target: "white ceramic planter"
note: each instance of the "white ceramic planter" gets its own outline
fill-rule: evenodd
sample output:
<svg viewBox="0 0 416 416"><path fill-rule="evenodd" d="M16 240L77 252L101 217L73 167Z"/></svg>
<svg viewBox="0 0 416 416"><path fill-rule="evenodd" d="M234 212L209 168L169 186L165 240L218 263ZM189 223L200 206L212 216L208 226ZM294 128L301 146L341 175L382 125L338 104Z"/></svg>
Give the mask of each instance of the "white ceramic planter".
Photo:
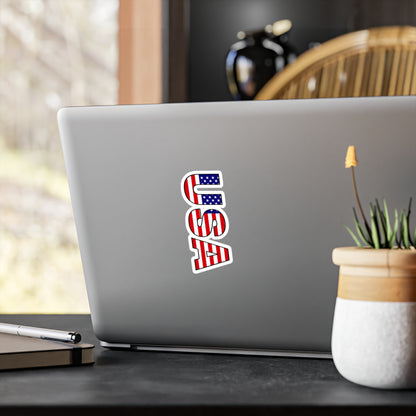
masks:
<svg viewBox="0 0 416 416"><path fill-rule="evenodd" d="M375 388L396 389L416 388L416 250L380 250L352 248L338 248L333 251L333 262L340 266L339 285L334 317L332 337L332 351L334 362L338 370L346 379L359 384Z"/></svg>

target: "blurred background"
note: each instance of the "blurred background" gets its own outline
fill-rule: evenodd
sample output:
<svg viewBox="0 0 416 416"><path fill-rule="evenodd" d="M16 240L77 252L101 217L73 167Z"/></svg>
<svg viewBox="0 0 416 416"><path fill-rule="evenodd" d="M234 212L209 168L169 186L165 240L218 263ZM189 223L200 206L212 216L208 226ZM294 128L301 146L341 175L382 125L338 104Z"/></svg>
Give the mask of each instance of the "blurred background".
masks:
<svg viewBox="0 0 416 416"><path fill-rule="evenodd" d="M265 27L281 19L290 19L291 29L283 37L276 35L272 40L277 44L288 41L298 57L304 52L340 35L377 26L396 25L416 25L416 0L106 0L105 0L0 0L0 313L89 313L88 304L56 120L57 109L64 106L232 100L225 69L226 59L233 45L247 38L247 34L258 32L265 37ZM413 78L413 58L406 54L406 70Z"/></svg>
<svg viewBox="0 0 416 416"><path fill-rule="evenodd" d="M118 87L117 68L118 0L63 1L49 0L0 0L0 234L0 312L88 312L88 305L68 188L56 121L57 109L67 105L116 104Z"/></svg>

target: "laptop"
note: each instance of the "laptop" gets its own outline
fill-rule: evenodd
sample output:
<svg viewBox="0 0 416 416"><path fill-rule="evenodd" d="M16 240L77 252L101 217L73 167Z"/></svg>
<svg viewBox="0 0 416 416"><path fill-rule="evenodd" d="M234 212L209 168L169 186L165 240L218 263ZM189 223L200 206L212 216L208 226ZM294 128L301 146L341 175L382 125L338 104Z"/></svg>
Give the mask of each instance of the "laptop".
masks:
<svg viewBox="0 0 416 416"><path fill-rule="evenodd" d="M352 209L355 204L350 171L343 167L348 145L356 145L359 164L355 172L363 207L376 198L386 197L389 209L406 207L415 185L414 159L416 155L416 97L378 97L309 100L197 103L62 108L57 114L82 259L94 331L103 346L113 348L324 357L330 357L331 328L336 297L338 271L330 259L333 247L355 245L343 226L354 227Z"/></svg>

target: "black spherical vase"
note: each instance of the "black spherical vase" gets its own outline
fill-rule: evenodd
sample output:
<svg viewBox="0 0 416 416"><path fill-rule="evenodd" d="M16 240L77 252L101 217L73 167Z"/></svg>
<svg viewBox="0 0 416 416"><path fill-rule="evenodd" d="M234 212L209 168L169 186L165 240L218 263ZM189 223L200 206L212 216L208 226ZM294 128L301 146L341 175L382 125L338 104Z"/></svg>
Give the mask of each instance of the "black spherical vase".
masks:
<svg viewBox="0 0 416 416"><path fill-rule="evenodd" d="M296 59L296 54L294 49L288 42L288 32L291 26L291 23L289 29L282 33L275 33L272 31L273 25L266 26L264 30L248 32L239 32L238 36L240 40L231 46L226 57L226 72L229 89L232 95L235 100L252 100L260 90L276 73L281 71L286 65Z"/></svg>

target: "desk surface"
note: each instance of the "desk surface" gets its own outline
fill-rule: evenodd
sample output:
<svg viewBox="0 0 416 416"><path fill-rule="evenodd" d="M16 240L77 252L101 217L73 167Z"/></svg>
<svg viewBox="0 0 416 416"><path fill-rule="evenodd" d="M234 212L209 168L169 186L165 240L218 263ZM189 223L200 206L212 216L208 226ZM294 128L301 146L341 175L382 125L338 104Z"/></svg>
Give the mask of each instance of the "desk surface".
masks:
<svg viewBox="0 0 416 416"><path fill-rule="evenodd" d="M11 414L74 415L95 414L94 410L104 414L126 415L131 414L156 415L220 415L329 414L343 415L354 411L355 415L368 414L376 409L378 415L389 414L394 411L395 415L416 414L416 391L381 391L358 386L343 379L337 372L331 360L280 358L202 354L114 351L101 348L92 331L90 316L83 315L0 315L0 321L51 328L78 330L83 334L83 341L96 345L95 354L96 364L92 366L8 371L0 371L0 415L5 416Z"/></svg>

